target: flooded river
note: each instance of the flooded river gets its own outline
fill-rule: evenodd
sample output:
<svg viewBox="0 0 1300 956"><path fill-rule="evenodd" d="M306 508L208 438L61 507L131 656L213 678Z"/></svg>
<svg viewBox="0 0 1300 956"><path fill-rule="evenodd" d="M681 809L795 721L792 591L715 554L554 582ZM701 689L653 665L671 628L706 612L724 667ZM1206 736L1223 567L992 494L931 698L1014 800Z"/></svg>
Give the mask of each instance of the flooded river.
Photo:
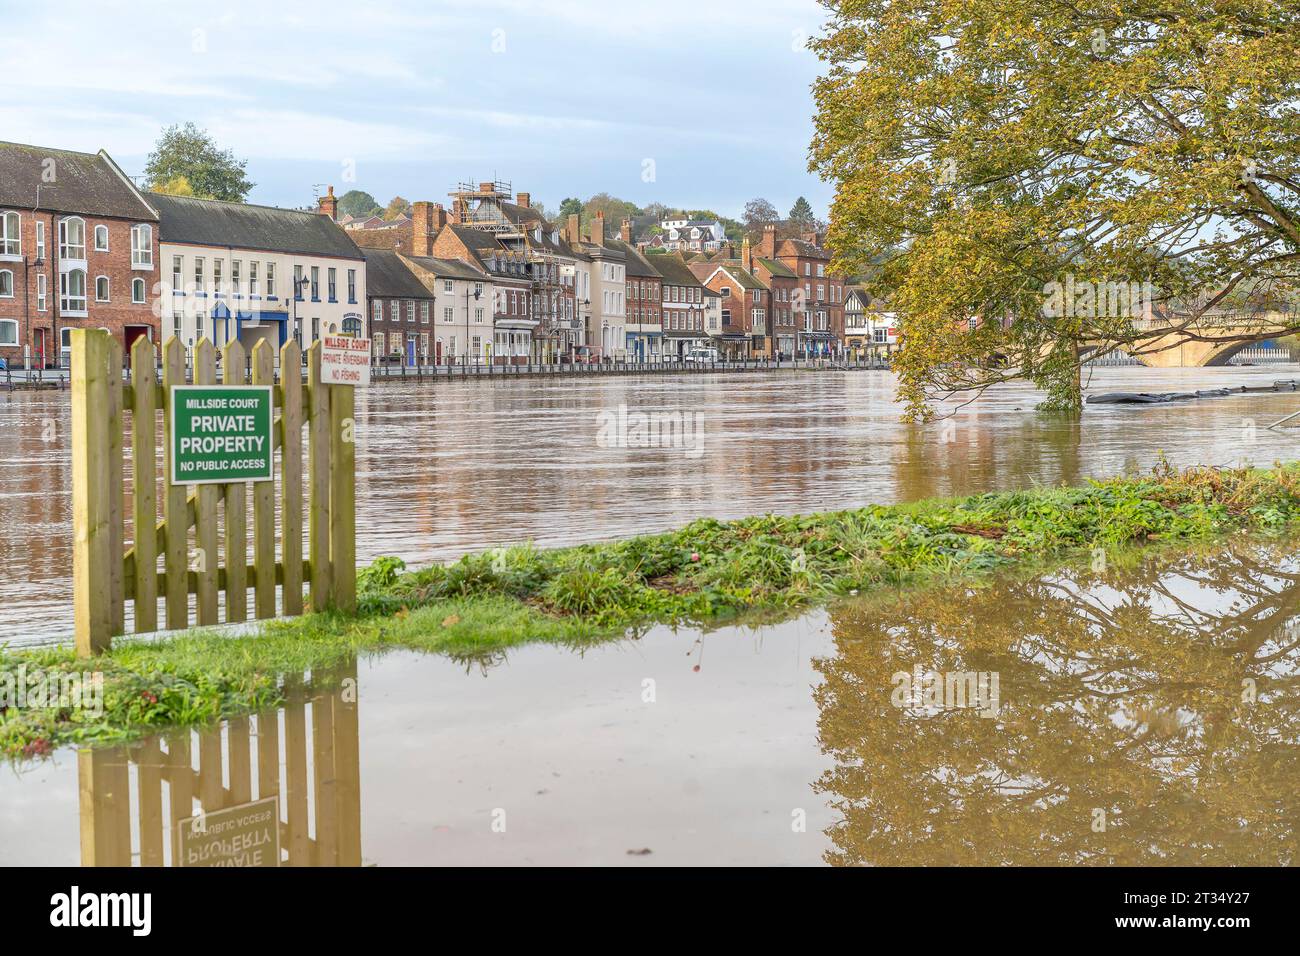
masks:
<svg viewBox="0 0 1300 956"><path fill-rule="evenodd" d="M1042 418L1031 410L1038 398L1028 386L1003 387L945 422L922 426L900 424L892 376L882 372L793 373L545 379L375 386L358 396L358 558L395 553L414 565L529 539L543 546L589 541L670 528L701 516L733 517L765 512L793 513L1061 482L1150 468L1161 450L1175 465L1296 459L1296 430L1272 432L1261 426L1300 408L1298 393L1241 396L1167 405L1092 407L1080 424ZM0 459L0 637L13 645L67 637L71 627L70 419L66 392L0 394L0 426L7 437ZM1122 368L1093 371L1090 389L1165 391L1300 378L1297 365L1260 368L1156 370ZM641 448L620 423L620 409L676 414L687 441L670 447Z"/></svg>
<svg viewBox="0 0 1300 956"><path fill-rule="evenodd" d="M698 632L655 629L640 639L580 652L534 645L483 661L394 652L294 687L287 706L200 734L176 734L125 748L57 752L49 761L0 772L0 864L174 864L174 824L200 812L216 827L225 809L264 797L278 823L248 843L260 861L297 865L418 864L1287 865L1300 861L1295 824L1300 808L1300 544L1240 538L1212 549L1147 551L1092 568L879 595L779 625Z"/></svg>

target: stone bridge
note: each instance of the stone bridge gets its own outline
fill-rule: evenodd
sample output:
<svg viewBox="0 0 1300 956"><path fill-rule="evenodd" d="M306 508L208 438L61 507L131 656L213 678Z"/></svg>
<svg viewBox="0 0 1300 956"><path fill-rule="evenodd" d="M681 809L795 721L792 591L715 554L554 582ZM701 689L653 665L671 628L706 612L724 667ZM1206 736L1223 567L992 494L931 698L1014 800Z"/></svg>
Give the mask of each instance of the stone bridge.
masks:
<svg viewBox="0 0 1300 956"><path fill-rule="evenodd" d="M1300 312L1264 312L1236 312L1206 315L1191 324L1176 317L1140 319L1133 322L1133 328L1145 337L1120 349L1150 368L1224 366L1242 349L1266 339L1294 333L1300 326ZM1081 353L1085 356L1102 348L1113 346L1114 342L1096 342L1083 345ZM1171 330L1161 335L1162 328Z"/></svg>

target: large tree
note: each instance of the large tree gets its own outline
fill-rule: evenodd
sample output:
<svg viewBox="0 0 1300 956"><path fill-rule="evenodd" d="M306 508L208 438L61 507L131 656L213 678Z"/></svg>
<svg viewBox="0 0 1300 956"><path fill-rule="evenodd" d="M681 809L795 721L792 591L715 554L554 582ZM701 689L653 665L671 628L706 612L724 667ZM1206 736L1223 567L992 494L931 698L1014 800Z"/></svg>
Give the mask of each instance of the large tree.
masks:
<svg viewBox="0 0 1300 956"><path fill-rule="evenodd" d="M816 225L816 218L811 205L805 197L801 196L796 200L791 209L788 217L791 223L799 226L812 228Z"/></svg>
<svg viewBox="0 0 1300 956"><path fill-rule="evenodd" d="M742 212L741 222L747 233L761 232L764 226L777 223L779 219L779 215L773 204L764 198L756 198L747 202Z"/></svg>
<svg viewBox="0 0 1300 956"><path fill-rule="evenodd" d="M165 127L147 162L144 175L152 188L173 188L178 179L185 179L195 197L236 202L243 202L254 184L245 175L247 160L238 160L230 150L220 150L210 134L191 123Z"/></svg>
<svg viewBox="0 0 1300 956"><path fill-rule="evenodd" d="M365 191L352 189L339 198L338 205L339 214L363 218L378 214L382 209L374 196Z"/></svg>
<svg viewBox="0 0 1300 956"><path fill-rule="evenodd" d="M1079 367L1083 350L1124 348L1140 355L1192 342L1246 342L1292 331L1300 321L1291 311L1241 310L1244 300L1275 305L1294 290L1300 247L1300 5L1269 0L1088 0L1068 5L1051 0L824 0L832 19L812 45L828 67L815 86L817 135L810 152L811 167L837 184L830 240L842 272L859 273L888 255L872 282L901 312L905 347L898 359L903 397L913 415L929 415L934 398L1024 375L1049 392L1047 407L1080 408ZM1115 288L1142 293L1099 304Z"/></svg>
<svg viewBox="0 0 1300 956"><path fill-rule="evenodd" d="M389 201L382 214L382 219L390 221L412 213L412 203L403 197L399 196L395 196Z"/></svg>

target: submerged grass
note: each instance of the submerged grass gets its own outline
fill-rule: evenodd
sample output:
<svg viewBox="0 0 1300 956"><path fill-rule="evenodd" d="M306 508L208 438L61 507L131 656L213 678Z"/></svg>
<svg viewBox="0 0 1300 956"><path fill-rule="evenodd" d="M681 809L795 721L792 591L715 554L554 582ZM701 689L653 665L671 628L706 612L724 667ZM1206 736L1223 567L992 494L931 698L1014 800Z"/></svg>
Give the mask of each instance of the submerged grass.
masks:
<svg viewBox="0 0 1300 956"><path fill-rule="evenodd" d="M62 745L119 742L168 726L194 726L281 703L286 679L324 672L359 655L399 647L443 653L466 660L485 658L527 641L579 646L638 634L651 624L714 626L736 621L785 616L841 595L1065 559L1082 549L1122 547L1154 540L1196 540L1235 530L1280 529L1300 517L1300 466L1286 465L1267 470L1194 468L1180 473L1162 465L1151 476L1095 481L1081 487L1046 488L789 517L768 515L732 521L701 519L677 531L607 543L543 551L527 545L466 556L452 563L410 571L396 558L382 558L360 573L358 616L315 615L267 624L260 634L236 637L200 632L150 641L120 641L111 654L81 662L66 648L0 652L0 716L0 751L12 758L39 757ZM65 675L103 673L102 708L12 706L16 684L34 673Z"/></svg>

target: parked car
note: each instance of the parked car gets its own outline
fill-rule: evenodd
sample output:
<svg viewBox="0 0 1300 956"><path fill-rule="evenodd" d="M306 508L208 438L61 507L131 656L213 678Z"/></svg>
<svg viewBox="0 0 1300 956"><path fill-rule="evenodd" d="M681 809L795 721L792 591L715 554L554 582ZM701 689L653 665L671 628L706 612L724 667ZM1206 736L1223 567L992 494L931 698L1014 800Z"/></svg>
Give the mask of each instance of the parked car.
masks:
<svg viewBox="0 0 1300 956"><path fill-rule="evenodd" d="M696 348L687 353L684 359L685 362L708 364L715 363L719 360L719 354L716 348Z"/></svg>

